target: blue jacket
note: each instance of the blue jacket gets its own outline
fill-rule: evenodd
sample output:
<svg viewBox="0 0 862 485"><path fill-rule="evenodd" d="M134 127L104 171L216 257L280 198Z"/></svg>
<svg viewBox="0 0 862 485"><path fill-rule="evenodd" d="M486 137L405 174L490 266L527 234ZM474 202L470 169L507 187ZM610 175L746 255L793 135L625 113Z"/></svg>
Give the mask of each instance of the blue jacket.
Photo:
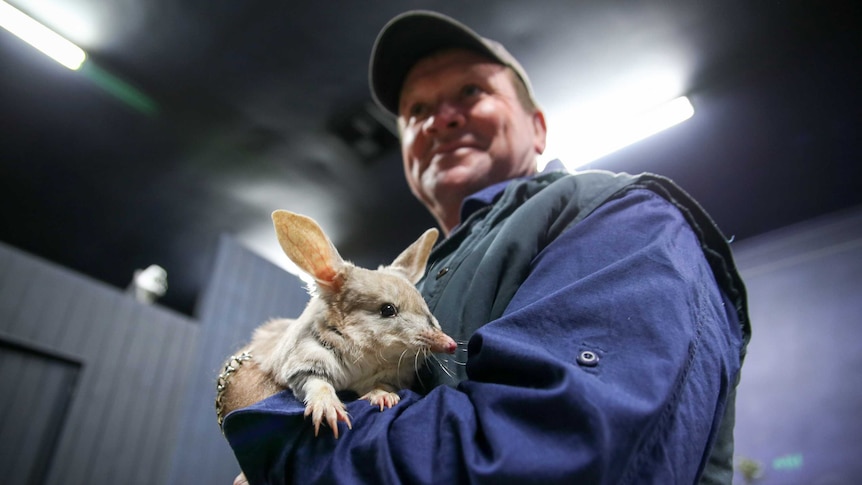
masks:
<svg viewBox="0 0 862 485"><path fill-rule="evenodd" d="M326 433L316 439L303 417L304 407L288 391L227 416L223 429L250 483L623 483L696 484L706 469L712 482L729 482L732 447L732 411L734 391L749 333L744 290L723 237L696 203L669 181L655 176L588 172L571 175L551 173L490 188L465 202L464 223L433 251L427 277L419 286L445 330L457 340L469 341L466 354L431 364L421 376L422 389L401 392L402 402L382 413L363 400L348 403L354 430L343 431L337 441Z"/></svg>

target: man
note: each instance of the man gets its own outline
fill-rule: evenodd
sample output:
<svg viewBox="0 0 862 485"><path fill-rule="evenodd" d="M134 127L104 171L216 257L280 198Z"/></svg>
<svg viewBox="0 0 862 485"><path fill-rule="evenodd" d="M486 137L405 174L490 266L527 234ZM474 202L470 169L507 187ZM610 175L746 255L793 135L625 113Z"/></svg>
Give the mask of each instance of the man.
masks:
<svg viewBox="0 0 862 485"><path fill-rule="evenodd" d="M658 176L586 172L570 175L560 170L536 174L536 158L545 148L545 118L535 103L526 72L503 47L451 19L433 12L408 12L390 21L381 32L373 49L369 76L375 101L398 118L405 174L413 193L428 207L448 237L432 252L427 275L419 286L433 313L453 338L469 342L465 367L448 361L446 371L428 366L417 392L404 391L401 403L381 414L362 402L347 405L354 427L336 440L314 439L303 420L303 405L286 392L227 416L223 429L251 483L310 482L417 483L730 483L735 386L749 334L744 289L723 236L697 204L671 182Z"/></svg>

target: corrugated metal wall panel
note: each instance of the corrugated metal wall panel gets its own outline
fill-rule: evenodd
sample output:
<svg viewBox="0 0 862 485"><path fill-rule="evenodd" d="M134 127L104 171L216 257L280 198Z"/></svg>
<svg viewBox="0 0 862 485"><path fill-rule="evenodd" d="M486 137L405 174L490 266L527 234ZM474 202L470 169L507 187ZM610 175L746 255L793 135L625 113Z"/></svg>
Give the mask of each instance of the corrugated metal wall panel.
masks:
<svg viewBox="0 0 862 485"><path fill-rule="evenodd" d="M174 338L168 338L164 348L162 364L155 375L158 382L165 386L168 398L156 401L150 401L150 412L154 415L166 415L173 412L178 418L174 420L150 423L148 432L141 440L143 450L140 456L141 460L134 467L134 476L142 475L148 471L147 463L157 462L157 468L151 472L158 477L164 477L163 481L151 483L167 483L173 460L155 460L154 457L159 455L165 436L171 436L176 444L179 440L179 429L181 425L183 406L193 377L185 372L193 367L198 351L198 334L185 333Z"/></svg>
<svg viewBox="0 0 862 485"><path fill-rule="evenodd" d="M134 483L158 484L166 482L175 441L181 396L187 390L190 353L194 352L200 326L188 318L157 306L140 304L121 291L0 244L0 339L45 350L82 364L74 394L67 411L68 418L56 438L54 458L47 471L46 484ZM26 412L38 412L45 393L38 390L39 385L57 381L46 369L26 370L21 363L20 372L4 382L0 409L26 405L26 401L39 403ZM27 432L27 420L1 422L2 441Z"/></svg>
<svg viewBox="0 0 862 485"><path fill-rule="evenodd" d="M54 446L57 434L68 417L68 399L80 371L79 363L18 341L4 333L0 345L0 382L7 384L13 382L12 376L21 375L25 379L15 380L17 392L8 398L0 400L0 437L0 475L5 483L42 483L47 467L55 453Z"/></svg>

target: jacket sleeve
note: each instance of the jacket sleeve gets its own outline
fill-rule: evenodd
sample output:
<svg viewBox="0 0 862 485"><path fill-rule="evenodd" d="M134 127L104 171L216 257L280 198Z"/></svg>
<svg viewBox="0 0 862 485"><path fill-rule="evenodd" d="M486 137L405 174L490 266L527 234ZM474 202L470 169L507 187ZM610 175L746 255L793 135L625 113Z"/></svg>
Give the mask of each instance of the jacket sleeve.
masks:
<svg viewBox="0 0 862 485"><path fill-rule="evenodd" d="M226 417L224 431L251 484L304 482L347 483L695 483L709 451L737 372L742 341L734 310L720 292L694 234L676 208L652 192L637 188L601 207L550 244L535 258L529 275L502 317L479 328L468 344L467 379L456 388L441 386L424 396L403 390L401 403L381 413L363 400L347 403L354 429L340 433L338 441L325 432L317 439L303 416L303 407L288 391Z"/></svg>

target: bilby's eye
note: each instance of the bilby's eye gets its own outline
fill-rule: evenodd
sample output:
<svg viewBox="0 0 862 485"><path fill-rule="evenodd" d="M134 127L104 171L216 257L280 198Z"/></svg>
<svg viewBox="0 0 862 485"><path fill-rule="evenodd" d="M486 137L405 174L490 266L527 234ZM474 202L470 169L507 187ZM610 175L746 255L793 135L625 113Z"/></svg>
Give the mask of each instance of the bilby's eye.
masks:
<svg viewBox="0 0 862 485"><path fill-rule="evenodd" d="M381 316L387 318L397 316L398 312L397 308L391 303L384 303L380 308L380 312Z"/></svg>

